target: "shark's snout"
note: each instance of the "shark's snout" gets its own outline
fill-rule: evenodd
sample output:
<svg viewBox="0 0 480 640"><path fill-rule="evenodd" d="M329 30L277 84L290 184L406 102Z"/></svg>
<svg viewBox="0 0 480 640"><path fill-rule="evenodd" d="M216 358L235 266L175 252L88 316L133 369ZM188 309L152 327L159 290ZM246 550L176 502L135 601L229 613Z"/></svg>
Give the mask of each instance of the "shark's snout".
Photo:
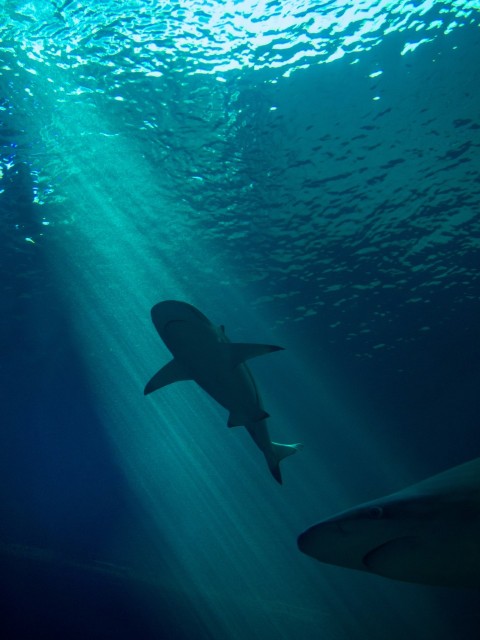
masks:
<svg viewBox="0 0 480 640"><path fill-rule="evenodd" d="M332 550L332 546L337 544L339 536L345 535L339 522L333 522L326 521L311 527L298 536L297 543L299 550L308 555L324 562L329 562Z"/></svg>
<svg viewBox="0 0 480 640"><path fill-rule="evenodd" d="M151 310L151 315L153 323L160 335L170 323L188 322L201 322L205 324L209 324L208 320L203 314L190 304L179 301L168 300L155 304Z"/></svg>

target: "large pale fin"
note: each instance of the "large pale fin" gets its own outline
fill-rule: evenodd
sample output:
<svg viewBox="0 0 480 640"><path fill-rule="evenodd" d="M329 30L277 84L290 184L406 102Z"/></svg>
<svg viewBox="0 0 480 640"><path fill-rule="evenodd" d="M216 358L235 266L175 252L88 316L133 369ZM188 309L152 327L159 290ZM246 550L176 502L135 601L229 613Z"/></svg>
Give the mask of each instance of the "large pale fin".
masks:
<svg viewBox="0 0 480 640"><path fill-rule="evenodd" d="M224 346L230 351L230 356L232 367L234 367L250 359L276 351L282 350L285 348L279 346L253 343L229 343Z"/></svg>
<svg viewBox="0 0 480 640"><path fill-rule="evenodd" d="M157 372L146 385L144 391L144 395L148 395L154 391L175 382L192 379L191 377L177 360L173 359Z"/></svg>
<svg viewBox="0 0 480 640"><path fill-rule="evenodd" d="M271 472L276 481L280 484L282 484L282 478L279 464L281 460L295 453L303 448L303 443L289 444L282 444L271 442L274 455L273 459L266 458Z"/></svg>

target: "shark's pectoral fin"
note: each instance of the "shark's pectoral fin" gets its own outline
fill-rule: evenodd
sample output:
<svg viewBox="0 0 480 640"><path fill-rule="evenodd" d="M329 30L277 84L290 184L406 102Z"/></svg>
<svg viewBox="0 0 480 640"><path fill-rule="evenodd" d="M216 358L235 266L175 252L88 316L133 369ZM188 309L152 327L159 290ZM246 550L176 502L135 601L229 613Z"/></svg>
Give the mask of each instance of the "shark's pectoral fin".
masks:
<svg viewBox="0 0 480 640"><path fill-rule="evenodd" d="M184 368L177 360L173 359L157 372L146 385L144 391L144 395L148 395L154 391L175 382L191 379L191 376L186 372Z"/></svg>
<svg viewBox="0 0 480 640"><path fill-rule="evenodd" d="M390 540L373 549L364 556L362 561L366 569L378 575L394 579L425 584L442 585L442 581L447 580L448 585L449 565L448 560L444 562L440 560L442 553L437 544L438 540L428 540L428 544L419 536L411 535ZM455 570L459 571L460 563L455 561Z"/></svg>
<svg viewBox="0 0 480 640"><path fill-rule="evenodd" d="M231 343L224 346L229 349L231 363L233 368L247 360L263 355L276 351L283 350L283 347L272 345L249 343Z"/></svg>
<svg viewBox="0 0 480 640"><path fill-rule="evenodd" d="M232 412L230 413L229 418L227 424L228 427L243 426L247 423L254 423L266 419L270 417L268 413L262 409L258 409L258 411L253 416L251 415L247 417L243 414Z"/></svg>

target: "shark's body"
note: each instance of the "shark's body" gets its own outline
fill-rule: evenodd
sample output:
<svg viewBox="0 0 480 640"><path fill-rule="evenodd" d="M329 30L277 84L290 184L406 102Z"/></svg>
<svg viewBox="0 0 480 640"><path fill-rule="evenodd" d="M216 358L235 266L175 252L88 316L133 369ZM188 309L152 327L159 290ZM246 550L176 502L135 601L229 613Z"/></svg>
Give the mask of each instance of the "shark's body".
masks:
<svg viewBox="0 0 480 640"><path fill-rule="evenodd" d="M264 455L274 478L280 483L282 482L279 464L281 459L294 453L301 445L285 445L271 442L267 427L266 420L269 416L265 411L254 379L245 361L251 358L282 349L273 345L231 343L225 334L224 328L215 326L199 311L193 306L183 302L173 301L163 301L154 306L151 312L153 322L160 336L173 355L173 359L158 372L147 384L144 391L146 395L171 383L183 380L193 380L222 406L229 411L228 427L244 425L252 438Z"/></svg>
<svg viewBox="0 0 480 640"><path fill-rule="evenodd" d="M420 482L397 493L360 505L314 525L299 536L298 545L300 550L322 562L364 571L393 579L422 584L442 586L480 588L480 457Z"/></svg>

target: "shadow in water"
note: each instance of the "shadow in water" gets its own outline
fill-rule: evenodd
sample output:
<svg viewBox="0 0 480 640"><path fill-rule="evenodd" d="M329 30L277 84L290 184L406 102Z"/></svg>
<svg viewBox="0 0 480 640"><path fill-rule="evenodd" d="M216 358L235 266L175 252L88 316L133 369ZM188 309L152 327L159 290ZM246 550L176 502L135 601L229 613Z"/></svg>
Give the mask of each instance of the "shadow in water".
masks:
<svg viewBox="0 0 480 640"><path fill-rule="evenodd" d="M185 595L172 588L163 587L120 567L106 563L81 564L55 552L15 545L0 547L0 569L4 586L0 608L3 636L11 640L15 638L107 638L125 639L174 638L180 640L194 637L199 639L210 637L207 631L190 607Z"/></svg>

